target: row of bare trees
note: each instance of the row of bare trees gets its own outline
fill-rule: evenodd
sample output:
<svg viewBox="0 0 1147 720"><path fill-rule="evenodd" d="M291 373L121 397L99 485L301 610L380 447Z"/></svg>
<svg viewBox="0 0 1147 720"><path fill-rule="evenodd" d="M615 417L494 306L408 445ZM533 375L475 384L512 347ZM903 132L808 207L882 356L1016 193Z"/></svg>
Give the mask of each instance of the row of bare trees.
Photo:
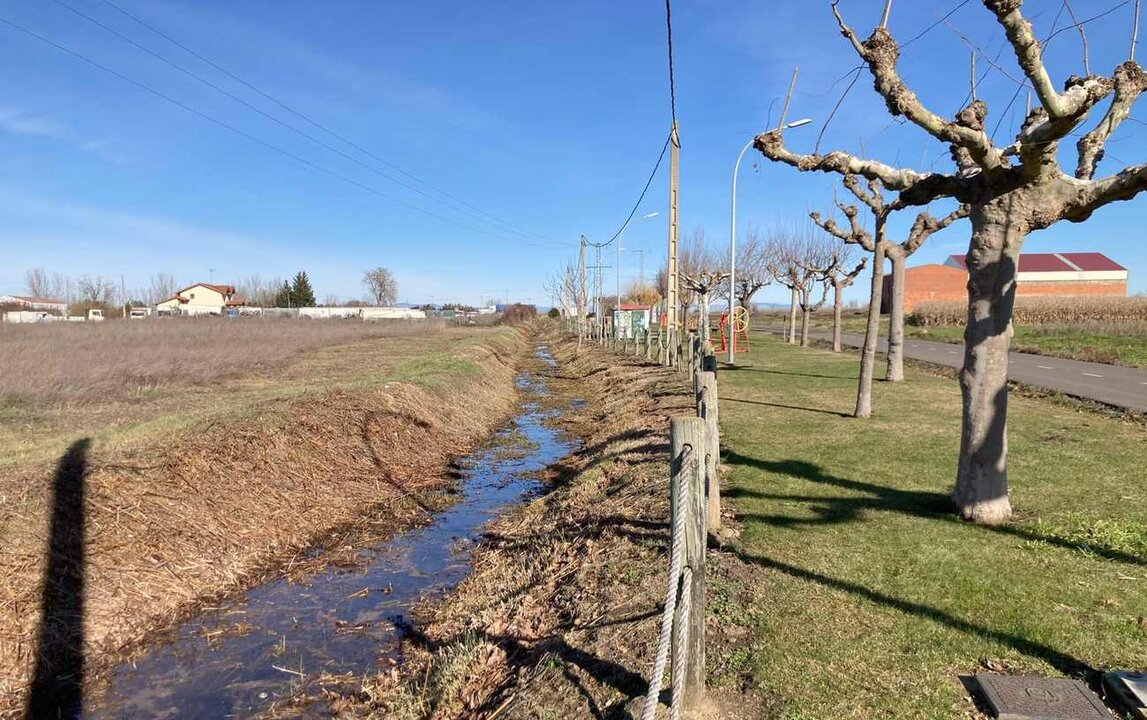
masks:
<svg viewBox="0 0 1147 720"><path fill-rule="evenodd" d="M892 1L886 0L879 24L863 39L847 24L834 0L830 4L839 29L872 77L874 89L894 117L902 117L947 150L953 165L946 171L921 171L887 164L843 151L798 153L785 146L782 126L758 136L753 146L766 158L805 171L843 175L846 188L874 215L874 231L864 232L854 206L840 206L850 224L844 229L825 219L817 222L832 235L874 254L873 299L877 299L885 257L892 261L894 280L903 274L903 261L930 234L964 217L972 225L966 259L969 276L964 362L960 374L962 405L961 439L953 499L965 519L995 525L1011 518L1007 462L1008 357L1020 251L1027 235L1062 221L1083 222L1102 206L1133 198L1147 188L1147 163L1116 167L1096 179L1109 138L1130 115L1133 104L1147 88L1147 74L1134 57L1138 27L1136 3L1129 57L1107 75L1091 73L1084 54L1083 72L1056 85L1044 62L1042 45L1024 12L1022 0L981 0L984 10L996 20L1022 74L1021 91L1025 86L1035 98L1010 142L999 147L987 130L988 104L976 97L975 70L965 106L949 119L931 110L900 76L900 48L889 29ZM940 220L920 212L906 238L899 242L887 238L887 222L892 213L946 199L958 208ZM873 301L864 355L870 384L875 345L874 321L880 305ZM1073 168L1062 167L1060 143L1077 134ZM870 397L864 407L863 381L856 414L870 413ZM947 79L936 78L926 95L934 97ZM900 331L889 349L898 356L903 345ZM1088 131L1082 127L1093 111L1101 117ZM902 302L895 292L892 305L902 314ZM888 202L884 192L896 193Z"/></svg>

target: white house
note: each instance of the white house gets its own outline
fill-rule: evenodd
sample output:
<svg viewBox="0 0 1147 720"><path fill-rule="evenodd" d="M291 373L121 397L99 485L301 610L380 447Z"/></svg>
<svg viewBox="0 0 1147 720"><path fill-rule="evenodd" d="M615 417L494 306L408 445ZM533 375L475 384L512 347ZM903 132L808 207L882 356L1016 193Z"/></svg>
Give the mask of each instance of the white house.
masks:
<svg viewBox="0 0 1147 720"><path fill-rule="evenodd" d="M246 303L237 295L234 286L203 283L197 283L177 291L171 298L156 304L157 312L188 315L222 314L226 308L242 306Z"/></svg>

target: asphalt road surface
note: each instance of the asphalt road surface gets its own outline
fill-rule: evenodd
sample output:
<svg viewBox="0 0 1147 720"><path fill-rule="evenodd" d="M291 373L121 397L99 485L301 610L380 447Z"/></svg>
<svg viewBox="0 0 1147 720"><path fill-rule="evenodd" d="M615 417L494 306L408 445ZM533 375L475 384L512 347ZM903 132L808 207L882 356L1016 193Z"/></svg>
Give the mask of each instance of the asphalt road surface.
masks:
<svg viewBox="0 0 1147 720"><path fill-rule="evenodd" d="M1009 380L1057 391L1068 395L1147 413L1147 369L1139 369L1050 357L1012 351L1009 355ZM905 358L956 368L963 366L963 345L927 341L905 337ZM864 339L862 334L844 333L842 338L845 345L860 348ZM814 331L809 334L819 340L831 340L831 332ZM782 328L763 328L763 332L782 334ZM886 338L881 336L878 350L886 349Z"/></svg>

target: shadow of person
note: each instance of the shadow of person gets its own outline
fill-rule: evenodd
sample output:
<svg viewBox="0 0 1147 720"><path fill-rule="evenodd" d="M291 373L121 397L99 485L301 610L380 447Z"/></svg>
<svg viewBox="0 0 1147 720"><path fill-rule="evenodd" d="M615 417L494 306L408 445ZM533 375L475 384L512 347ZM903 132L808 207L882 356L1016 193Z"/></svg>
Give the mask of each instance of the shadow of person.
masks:
<svg viewBox="0 0 1147 720"><path fill-rule="evenodd" d="M60 459L53 481L50 531L47 562L42 584L40 621L36 646L34 671L28 698L27 717L32 720L55 720L77 718L82 714L84 662L83 637L85 565L84 560L85 522L84 512L85 478L90 440L86 438L74 443Z"/></svg>

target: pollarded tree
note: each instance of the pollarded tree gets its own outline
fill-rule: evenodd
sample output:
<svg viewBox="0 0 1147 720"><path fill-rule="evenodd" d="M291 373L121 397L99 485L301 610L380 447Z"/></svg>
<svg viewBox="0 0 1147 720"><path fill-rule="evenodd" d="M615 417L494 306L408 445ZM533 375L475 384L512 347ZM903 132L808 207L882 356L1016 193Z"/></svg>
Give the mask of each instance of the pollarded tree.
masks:
<svg viewBox="0 0 1147 720"><path fill-rule="evenodd" d="M892 209L885 203L880 181L869 180L865 189L855 175L847 174L844 178L843 185L871 211L875 219L874 232L869 233L859 221L858 207L837 201L836 205L850 222L847 230L840 228L832 218L823 219L816 211L809 214L813 222L831 235L850 245L856 245L873 254L874 259L864 346L862 350L855 417L862 418L870 417L872 409L871 392L875 363L875 355L878 339L885 258L890 247L919 246L933 233L966 216L969 209L966 204L939 220L924 211L918 215L906 239L898 244L888 239L886 225ZM888 354L892 352L891 344L893 332L890 326ZM901 324L900 333L902 339L903 329Z"/></svg>
<svg viewBox="0 0 1147 720"><path fill-rule="evenodd" d="M861 258L852 270L846 270L847 266L851 264L854 259L851 245L846 245L838 251L833 263L825 273L826 287L831 286L833 290L833 352L842 352L842 323L843 291L851 285L867 265L867 257Z"/></svg>
<svg viewBox="0 0 1147 720"><path fill-rule="evenodd" d="M812 312L822 307L827 300L828 288L826 272L836 263L835 246L826 238L803 231L786 235L777 242L769 268L770 272L777 281L790 289L792 300L790 305L788 343L794 343L796 307L801 309L801 323L800 346L808 346L810 319ZM819 300L814 300L814 290L818 284L822 285L822 292Z"/></svg>
<svg viewBox="0 0 1147 720"><path fill-rule="evenodd" d="M949 148L957 170L951 173L920 172L858 157L842 151L802 155L785 148L780 129L758 135L754 146L766 157L806 171L850 173L877 180L899 194L892 207L920 206L942 197L970 204L971 237L966 258L969 277L964 363L960 373L963 408L960 454L953 498L963 517L976 522L998 524L1011 518L1006 465L1007 361L1019 255L1026 235L1064 220L1083 223L1097 209L1111 202L1130 199L1147 187L1147 162L1093 180L1110 134L1129 116L1132 104L1147 87L1147 74L1133 58L1121 63L1110 76L1072 76L1058 91L1049 76L1032 26L1022 13L1022 0L981 0L1001 26L1020 66L1039 102L1027 115L1013 143L997 148L985 130L988 105L976 98L949 121L927 108L902 80L898 71L899 46L883 24L862 41L831 4L840 29L868 69L892 116L903 116ZM1110 99L1101 121L1078 140L1075 172L1065 174L1058 159L1059 143L1086 120L1092 108Z"/></svg>

